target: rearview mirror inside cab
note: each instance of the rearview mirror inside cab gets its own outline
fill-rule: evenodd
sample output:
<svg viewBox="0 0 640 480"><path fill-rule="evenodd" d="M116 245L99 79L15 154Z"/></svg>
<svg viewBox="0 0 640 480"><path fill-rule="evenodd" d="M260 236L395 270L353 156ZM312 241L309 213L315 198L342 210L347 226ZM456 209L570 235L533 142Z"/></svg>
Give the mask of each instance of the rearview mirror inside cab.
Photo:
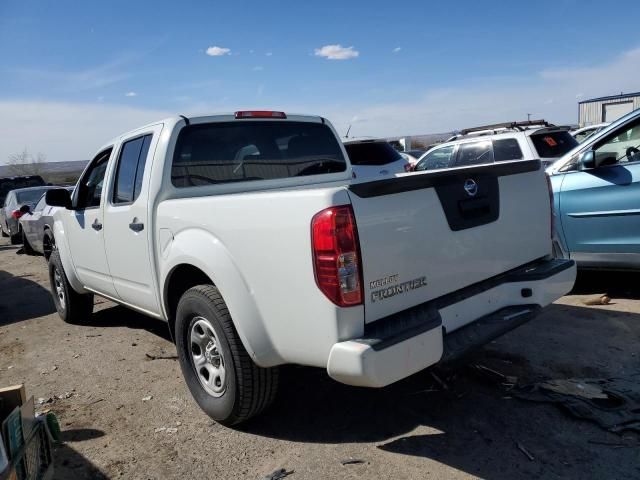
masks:
<svg viewBox="0 0 640 480"><path fill-rule="evenodd" d="M51 189L46 191L45 201L49 206L62 207L67 209L71 209L71 195L69 191L65 189Z"/></svg>

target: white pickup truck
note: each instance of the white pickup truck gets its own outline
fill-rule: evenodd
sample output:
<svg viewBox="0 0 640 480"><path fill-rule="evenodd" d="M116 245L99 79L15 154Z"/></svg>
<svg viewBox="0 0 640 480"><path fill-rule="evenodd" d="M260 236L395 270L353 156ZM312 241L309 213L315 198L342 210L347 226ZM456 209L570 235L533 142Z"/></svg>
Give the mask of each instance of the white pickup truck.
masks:
<svg viewBox="0 0 640 480"><path fill-rule="evenodd" d="M118 137L105 145L88 165L72 194L63 189L47 191L48 204L63 207L55 213L54 232L56 247L49 264L52 293L59 315L70 323L91 315L94 293L168 323L187 385L203 410L220 423L232 426L257 414L271 403L277 390L279 364L297 364L325 368L332 379L354 386L384 387L441 361L450 361L525 322L573 287L576 269L572 260L552 259L552 215L547 179L539 161L516 161L411 174L360 183L353 180L348 155L330 123L322 117L259 111L244 111L229 115L169 118Z"/></svg>

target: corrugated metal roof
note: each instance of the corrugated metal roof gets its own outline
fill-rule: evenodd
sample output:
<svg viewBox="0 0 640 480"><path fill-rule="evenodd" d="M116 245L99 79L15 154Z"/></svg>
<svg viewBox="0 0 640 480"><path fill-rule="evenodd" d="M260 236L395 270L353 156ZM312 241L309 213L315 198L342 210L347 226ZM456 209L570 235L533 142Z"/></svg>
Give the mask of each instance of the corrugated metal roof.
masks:
<svg viewBox="0 0 640 480"><path fill-rule="evenodd" d="M580 104L599 101L604 101L608 100L621 99L640 96L640 92L636 92L634 93L626 93L615 95L600 97L585 100L578 102Z"/></svg>

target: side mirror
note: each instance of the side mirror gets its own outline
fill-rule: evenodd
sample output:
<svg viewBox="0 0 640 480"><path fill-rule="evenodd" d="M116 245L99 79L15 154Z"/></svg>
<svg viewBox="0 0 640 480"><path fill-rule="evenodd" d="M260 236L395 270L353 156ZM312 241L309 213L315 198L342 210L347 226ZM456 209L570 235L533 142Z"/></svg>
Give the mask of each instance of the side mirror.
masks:
<svg viewBox="0 0 640 480"><path fill-rule="evenodd" d="M45 201L49 206L62 207L66 209L71 209L71 195L69 191L65 189L61 188L59 189L51 189L46 191L45 197Z"/></svg>
<svg viewBox="0 0 640 480"><path fill-rule="evenodd" d="M30 206L25 204L26 205L22 205L19 210L23 215L29 213L30 215L31 211Z"/></svg>
<svg viewBox="0 0 640 480"><path fill-rule="evenodd" d="M591 169L596 168L595 154L593 150L589 150L584 152L583 152L578 160L579 170Z"/></svg>

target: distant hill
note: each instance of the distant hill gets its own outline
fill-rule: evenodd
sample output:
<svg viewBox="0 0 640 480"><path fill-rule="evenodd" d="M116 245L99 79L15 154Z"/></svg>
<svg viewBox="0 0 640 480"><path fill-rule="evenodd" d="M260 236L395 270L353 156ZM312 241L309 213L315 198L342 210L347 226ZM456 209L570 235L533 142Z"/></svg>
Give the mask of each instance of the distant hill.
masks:
<svg viewBox="0 0 640 480"><path fill-rule="evenodd" d="M36 165L39 173L48 183L75 183L80 174L88 162L88 160L81 160L79 161L53 162L48 162ZM0 165L0 177L13 176L17 174L11 166L5 165Z"/></svg>

